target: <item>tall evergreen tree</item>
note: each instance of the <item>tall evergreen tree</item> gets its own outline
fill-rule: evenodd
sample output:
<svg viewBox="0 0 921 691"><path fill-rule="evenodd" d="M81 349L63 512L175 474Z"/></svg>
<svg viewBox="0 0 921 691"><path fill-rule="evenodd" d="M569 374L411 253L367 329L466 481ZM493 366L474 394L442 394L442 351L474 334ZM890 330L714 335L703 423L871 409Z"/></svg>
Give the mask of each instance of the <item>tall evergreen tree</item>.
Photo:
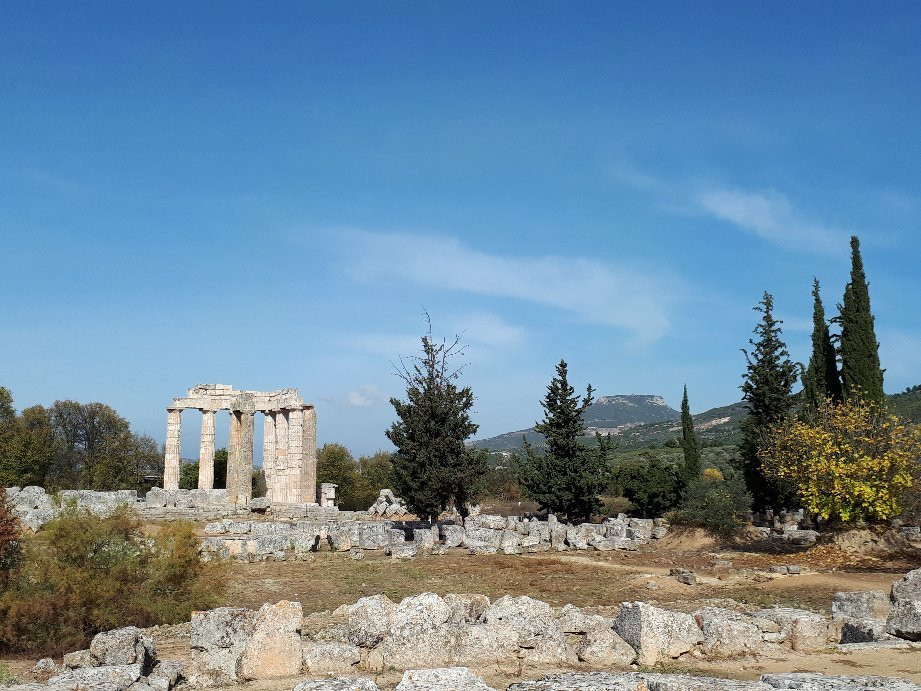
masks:
<svg viewBox="0 0 921 691"><path fill-rule="evenodd" d="M579 439L586 434L582 415L593 399L593 389L589 384L584 397L580 398L568 381L567 363L562 360L556 367L556 375L547 387L547 393L542 403L545 412L543 420L535 425L534 429L546 438L547 451L537 450L525 441L524 456L519 458L518 467L519 481L526 495L538 503L542 508L567 517L572 520L587 519L601 507L598 496L605 483L607 472L607 453L610 447L608 438L597 435L598 447L587 449Z"/></svg>
<svg viewBox="0 0 921 691"><path fill-rule="evenodd" d="M406 383L407 401L391 398L398 419L385 433L396 448L391 460L395 489L417 517L433 519L451 503L464 516L468 501L475 497L487 469L485 453L467 449L464 441L479 429L469 416L475 397L469 387L459 389L456 385L462 370L452 368L451 359L464 351L458 338L451 344L434 342L430 332L422 338L422 355L413 357L410 364L402 363L397 373Z"/></svg>
<svg viewBox="0 0 921 691"><path fill-rule="evenodd" d="M874 321L871 311L868 285L865 274L857 236L851 236L851 269L850 280L845 289L843 304L840 309L842 378L844 396L848 398L858 396L884 404L883 376L878 353L879 346L875 336Z"/></svg>
<svg viewBox="0 0 921 691"><path fill-rule="evenodd" d="M812 295L814 300L812 342L812 352L808 366L802 374L804 406L808 415L814 414L828 398L838 403L842 398L841 380L836 361L836 351L831 338L820 293L820 285L818 279L814 277Z"/></svg>
<svg viewBox="0 0 921 691"><path fill-rule="evenodd" d="M701 474L701 447L699 439L695 431L692 417L690 411L686 384L684 387L681 407L682 443L684 462L680 472L682 490L693 480Z"/></svg>
<svg viewBox="0 0 921 691"><path fill-rule="evenodd" d="M746 483L758 509L779 508L793 497L791 492L764 473L758 451L767 432L788 417L793 405L792 389L797 379L797 368L789 358L789 354L781 336L781 322L773 317L773 297L766 291L762 299L754 309L762 314L761 320L754 330L757 340L749 339L753 348L752 352L743 349L747 364L741 388L748 413L742 424L742 441L739 448L740 460Z"/></svg>

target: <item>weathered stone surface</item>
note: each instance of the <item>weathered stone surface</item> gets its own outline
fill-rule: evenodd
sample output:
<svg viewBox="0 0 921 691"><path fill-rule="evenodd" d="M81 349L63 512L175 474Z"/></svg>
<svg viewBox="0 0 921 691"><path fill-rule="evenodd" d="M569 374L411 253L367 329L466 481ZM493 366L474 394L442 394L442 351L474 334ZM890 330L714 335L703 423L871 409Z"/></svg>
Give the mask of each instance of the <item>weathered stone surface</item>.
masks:
<svg viewBox="0 0 921 691"><path fill-rule="evenodd" d="M550 675L540 680L527 682L519 682L508 687L508 691L768 691L772 688L760 683L690 676L640 673L612 674L600 672L567 673Z"/></svg>
<svg viewBox="0 0 921 691"><path fill-rule="evenodd" d="M238 670L240 659L249 641L253 628L255 613L245 608L222 607L213 610L193 613L190 645L191 657L189 680L193 686L209 686L230 684L241 680Z"/></svg>
<svg viewBox="0 0 921 691"><path fill-rule="evenodd" d="M890 634L910 641L921 641L921 599L913 600L904 599L897 600L886 621L886 631Z"/></svg>
<svg viewBox="0 0 921 691"><path fill-rule="evenodd" d="M703 649L708 655L727 657L755 653L762 645L762 630L751 619L733 611L714 607L706 607L694 613L694 617L703 632Z"/></svg>
<svg viewBox="0 0 921 691"><path fill-rule="evenodd" d="M921 691L921 687L907 681L892 677L872 676L830 676L817 673L798 673L769 674L761 676L762 682L772 689L798 689L802 691Z"/></svg>
<svg viewBox="0 0 921 691"><path fill-rule="evenodd" d="M71 652L64 655L62 661L62 666L72 669L98 666L99 662L94 658L88 649Z"/></svg>
<svg viewBox="0 0 921 691"><path fill-rule="evenodd" d="M51 677L48 681L48 686L55 691L124 691L141 678L143 669L140 663L124 665L114 665L73 669Z"/></svg>
<svg viewBox="0 0 921 691"><path fill-rule="evenodd" d="M154 641L137 627L126 627L97 634L93 639L90 645L89 652L98 661L99 665L127 665L140 664L143 672L147 673L152 668L156 661L156 649Z"/></svg>
<svg viewBox="0 0 921 691"><path fill-rule="evenodd" d="M437 667L446 664L451 654L451 628L448 622L452 614L451 608L439 595L432 593L425 593L406 598L394 606L390 619L390 628L380 647L386 666L395 669L405 669L421 665L429 667Z"/></svg>
<svg viewBox="0 0 921 691"><path fill-rule="evenodd" d="M771 620L778 624L780 630L777 636L779 640L788 640L795 651L802 652L815 652L824 648L828 641L828 624L822 616L810 611L790 608L771 608L754 613L756 617Z"/></svg>
<svg viewBox="0 0 921 691"><path fill-rule="evenodd" d="M292 691L380 691L378 686L370 679L363 677L352 678L348 677L340 677L336 678L315 680L309 680L301 682L294 687Z"/></svg>
<svg viewBox="0 0 921 691"><path fill-rule="evenodd" d="M305 642L303 646L303 660L310 674L341 674L350 672L361 661L361 648L347 643L327 642L329 643Z"/></svg>
<svg viewBox="0 0 921 691"><path fill-rule="evenodd" d="M921 601L921 569L916 569L909 572L899 580L892 585L890 596L894 605L899 600L908 600Z"/></svg>
<svg viewBox="0 0 921 691"><path fill-rule="evenodd" d="M414 542L405 542L402 544L391 545L390 550L391 556L397 559L411 559L417 557L419 553L419 546Z"/></svg>
<svg viewBox="0 0 921 691"><path fill-rule="evenodd" d="M445 525L441 527L441 532L445 546L450 548L459 547L465 542L465 530L462 526L454 525Z"/></svg>
<svg viewBox="0 0 921 691"><path fill-rule="evenodd" d="M450 664L474 666L479 669L487 667L498 667L511 663L517 665L519 648L517 631L509 626L501 624L477 624L456 628L453 639L453 649L450 659Z"/></svg>
<svg viewBox="0 0 921 691"><path fill-rule="evenodd" d="M349 643L360 647L371 648L378 644L390 630L392 616L395 605L391 600L384 595L376 595L362 598L352 605L348 606L347 623L347 639Z"/></svg>
<svg viewBox="0 0 921 691"><path fill-rule="evenodd" d="M524 650L525 659L537 663L556 663L574 659L574 653L566 646L565 637L554 616L552 609L547 603L525 596L516 597L504 596L493 603L485 613L484 619L487 624L502 624L515 630L518 634L518 643Z"/></svg>
<svg viewBox="0 0 921 691"><path fill-rule="evenodd" d="M456 624L475 624L483 622L485 613L491 604L490 600L487 596L479 594L447 594L444 598L445 603L450 607L451 611L449 622Z"/></svg>
<svg viewBox="0 0 921 691"><path fill-rule="evenodd" d="M614 629L636 652L639 665L654 665L663 657L674 658L693 649L695 645L703 640L703 634L693 617L688 614L661 609L642 602L622 603L614 622Z"/></svg>
<svg viewBox="0 0 921 691"><path fill-rule="evenodd" d="M239 665L239 677L249 680L265 679L295 675L300 672L302 661L301 639L300 633L303 610L299 602L282 601L275 604L264 604L255 616L253 621L252 632L243 651Z"/></svg>
<svg viewBox="0 0 921 691"><path fill-rule="evenodd" d="M627 666L633 663L636 658L636 651L612 629L609 622L602 617L598 618L603 620L593 627L589 627L577 649L578 659L594 666Z"/></svg>
<svg viewBox="0 0 921 691"><path fill-rule="evenodd" d="M488 686L482 679L474 674L466 667L455 667L451 668L406 670L401 681L394 691L497 691L492 687Z"/></svg>
<svg viewBox="0 0 921 691"><path fill-rule="evenodd" d="M891 604L886 592L875 590L870 591L848 591L835 593L832 605L832 612L833 618L840 619L848 618L859 619L885 619L891 608Z"/></svg>

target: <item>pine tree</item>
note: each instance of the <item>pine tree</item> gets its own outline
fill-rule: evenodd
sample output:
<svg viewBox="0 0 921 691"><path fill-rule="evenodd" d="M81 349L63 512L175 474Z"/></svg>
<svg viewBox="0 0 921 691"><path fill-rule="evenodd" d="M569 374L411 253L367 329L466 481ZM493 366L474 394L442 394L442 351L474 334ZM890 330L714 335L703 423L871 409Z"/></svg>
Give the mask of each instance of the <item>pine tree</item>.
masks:
<svg viewBox="0 0 921 691"><path fill-rule="evenodd" d="M465 448L465 440L477 431L478 425L472 422L469 415L475 397L469 387L459 389L456 384L462 368L452 370L451 359L464 351L458 338L451 344L434 342L430 333L422 338L422 355L413 357L410 364L402 363L397 372L406 384L407 401L390 398L399 419L386 431L386 435L397 448L392 457L394 488L418 517L432 519L451 504L464 516L467 502L475 497L486 471L486 454Z"/></svg>
<svg viewBox="0 0 921 691"><path fill-rule="evenodd" d="M519 481L526 495L539 503L542 509L565 516L572 520L586 520L601 507L598 495L604 485L607 474L607 453L610 447L608 438L597 435L598 447L591 449L586 448L579 439L586 434L582 415L593 399L593 388L588 386L584 397L580 398L568 381L567 363L562 360L556 367L556 375L549 384L542 406L545 412L543 420L535 425L534 429L546 438L547 451L538 451L525 441L524 456L519 458L518 467Z"/></svg>
<svg viewBox="0 0 921 691"><path fill-rule="evenodd" d="M793 407L792 389L797 379L797 368L789 358L789 354L781 336L780 321L773 317L773 297L766 291L761 301L754 309L762 314L762 319L753 331L758 341L749 339L754 351L743 350L747 363L747 368L741 388L748 413L742 424L742 441L739 448L740 460L746 482L757 509L778 508L792 497L791 491L764 474L758 451L768 431L785 420Z"/></svg>
<svg viewBox="0 0 921 691"><path fill-rule="evenodd" d="M701 474L701 447L699 439L695 431L692 417L690 411L686 384L684 388L681 409L682 437L682 444L684 461L681 470L681 481L682 491L693 480Z"/></svg>
<svg viewBox="0 0 921 691"><path fill-rule="evenodd" d="M841 380L837 365L835 348L832 342L820 293L820 285L818 279L814 277L812 293L814 301L812 343L812 352L808 366L802 375L804 405L807 415L813 416L822 406L827 398L837 403L842 400Z"/></svg>
<svg viewBox="0 0 921 691"><path fill-rule="evenodd" d="M850 280L845 289L843 304L840 309L842 376L844 397L849 398L857 396L884 404L883 376L878 353L879 346L875 336L874 318L871 314L869 292L857 236L851 236L851 269Z"/></svg>

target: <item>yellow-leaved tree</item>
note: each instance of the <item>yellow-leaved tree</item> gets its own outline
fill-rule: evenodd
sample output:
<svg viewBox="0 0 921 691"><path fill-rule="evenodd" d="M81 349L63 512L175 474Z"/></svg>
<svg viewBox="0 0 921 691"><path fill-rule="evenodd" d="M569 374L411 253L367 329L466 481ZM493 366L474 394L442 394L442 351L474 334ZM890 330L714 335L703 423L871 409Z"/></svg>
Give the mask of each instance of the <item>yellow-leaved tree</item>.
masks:
<svg viewBox="0 0 921 691"><path fill-rule="evenodd" d="M839 519L845 522L864 520L884 520L898 516L921 488L921 434L875 402L853 399L836 405L828 399L810 420L794 419L774 429L766 438L758 453L767 472L795 485L804 507L826 519Z"/></svg>

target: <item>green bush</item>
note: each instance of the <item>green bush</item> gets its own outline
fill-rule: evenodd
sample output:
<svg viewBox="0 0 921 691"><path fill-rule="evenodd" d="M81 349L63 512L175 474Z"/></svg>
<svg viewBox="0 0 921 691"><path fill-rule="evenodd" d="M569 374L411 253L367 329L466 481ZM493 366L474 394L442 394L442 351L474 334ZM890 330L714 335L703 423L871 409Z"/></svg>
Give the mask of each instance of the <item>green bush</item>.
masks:
<svg viewBox="0 0 921 691"><path fill-rule="evenodd" d="M623 494L633 506L633 513L643 517L659 517L676 506L679 496L679 481L676 469L673 465L652 454L644 454L641 458L623 463L617 470L617 484L622 488Z"/></svg>
<svg viewBox="0 0 921 691"><path fill-rule="evenodd" d="M701 527L723 537L730 537L739 533L746 522L746 515L752 504L752 497L748 492L742 477L730 475L726 477L718 470L708 468L696 479L690 482L685 490L683 499L678 509L671 518L675 522Z"/></svg>
<svg viewBox="0 0 921 691"><path fill-rule="evenodd" d="M98 518L86 511L70 506L27 543L21 567L0 598L0 651L52 655L85 647L95 633L128 625L145 626L186 621L193 610L215 607L222 582L222 564L203 564L198 557L198 542L191 524L177 521L165 527L151 541L142 534L138 521L130 511L121 508L108 518Z"/></svg>

